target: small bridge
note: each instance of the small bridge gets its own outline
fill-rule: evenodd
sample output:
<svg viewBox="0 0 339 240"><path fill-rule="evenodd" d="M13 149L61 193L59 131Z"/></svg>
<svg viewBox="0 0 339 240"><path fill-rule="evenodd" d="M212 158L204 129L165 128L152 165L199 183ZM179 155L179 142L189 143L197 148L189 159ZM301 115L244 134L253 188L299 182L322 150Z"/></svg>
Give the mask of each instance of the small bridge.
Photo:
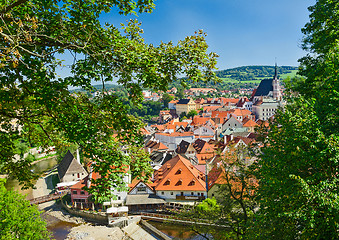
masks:
<svg viewBox="0 0 339 240"><path fill-rule="evenodd" d="M29 200L31 205L36 204L38 205L39 204L55 200L60 198L64 196L69 192L67 191L63 191L65 192L55 194L51 194L35 198Z"/></svg>

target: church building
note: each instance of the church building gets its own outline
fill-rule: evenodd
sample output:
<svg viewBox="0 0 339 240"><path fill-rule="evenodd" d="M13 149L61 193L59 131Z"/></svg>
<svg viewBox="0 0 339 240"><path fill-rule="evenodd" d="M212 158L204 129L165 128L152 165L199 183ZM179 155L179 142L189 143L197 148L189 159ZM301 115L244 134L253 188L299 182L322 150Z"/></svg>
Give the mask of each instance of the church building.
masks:
<svg viewBox="0 0 339 240"><path fill-rule="evenodd" d="M278 108L282 105L282 95L281 91L280 82L277 72L277 63L275 66L275 74L273 79L265 79L261 81L257 89L254 90L252 96L253 107L252 110L256 117L256 119L263 120L267 120L273 116Z"/></svg>

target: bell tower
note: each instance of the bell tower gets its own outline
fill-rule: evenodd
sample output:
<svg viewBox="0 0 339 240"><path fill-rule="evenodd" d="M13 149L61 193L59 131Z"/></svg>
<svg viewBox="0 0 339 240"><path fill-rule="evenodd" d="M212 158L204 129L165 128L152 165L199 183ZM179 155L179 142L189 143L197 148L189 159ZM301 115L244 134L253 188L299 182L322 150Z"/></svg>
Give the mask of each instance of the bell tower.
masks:
<svg viewBox="0 0 339 240"><path fill-rule="evenodd" d="M273 97L275 100L280 101L282 98L280 84L280 80L278 79L277 68L277 63L275 63L275 74L272 82L273 88Z"/></svg>

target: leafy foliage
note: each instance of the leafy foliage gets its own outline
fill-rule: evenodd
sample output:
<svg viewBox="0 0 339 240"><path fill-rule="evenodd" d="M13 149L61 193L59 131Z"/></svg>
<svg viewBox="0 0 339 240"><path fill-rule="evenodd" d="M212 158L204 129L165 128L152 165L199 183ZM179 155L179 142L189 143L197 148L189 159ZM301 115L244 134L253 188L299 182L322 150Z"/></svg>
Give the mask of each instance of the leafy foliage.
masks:
<svg viewBox="0 0 339 240"><path fill-rule="evenodd" d="M96 161L94 170L107 179L107 184L98 181L91 190L97 200L110 197L109 184L116 186L124 185L121 176L126 173L122 166L130 165L131 169L138 169L132 165L143 166L147 161L147 157L136 161L129 155L130 149L141 148L142 138L139 131L143 123L128 113L129 109L117 94L109 95L105 93L105 83L114 79L128 92L128 97L134 105L140 103L142 98L141 89L166 90L168 83L176 79L176 75L187 75L192 81L205 80L215 80L216 53L206 53L208 46L205 41L205 32L199 31L175 44L171 42L156 46L143 42L141 24L136 20L132 20L126 24L122 24L120 29L110 24L100 24L99 15L117 9L120 14L151 12L154 6L154 1L85 0L81 1L65 0L46 1L42 0L5 0L0 3L0 89L0 121L2 130L0 134L1 141L0 172L12 174L21 181L29 179L30 175L26 174L29 164L24 160L16 161L13 157L13 143L18 136L37 146L56 146L56 150L65 144L75 144L79 146L83 156ZM102 93L91 102L86 94L70 94L68 87L81 88L90 91L94 90L91 85L92 80L100 81L103 86ZM57 58L67 51L75 57L71 67L71 75L63 78L57 76L57 70L63 63ZM11 124L14 119L18 120L16 124ZM19 126L23 126L24 131L20 131Z"/></svg>
<svg viewBox="0 0 339 240"><path fill-rule="evenodd" d="M299 60L301 64L300 73L306 78L300 79L291 85L292 90L300 95L290 99L289 103L284 110L277 114L272 124L258 163L258 171L259 185L258 198L260 205L260 210L256 216L257 220L254 230L260 225L261 229L252 235L260 239L272 238L277 239L339 239L339 217L338 185L339 159L339 116L337 106L339 105L338 82L339 53L337 37L339 30L338 13L338 2L329 0L318 0L315 5L308 8L311 12L310 21L303 29L305 36L303 44L304 49L309 49L312 53Z"/></svg>
<svg viewBox="0 0 339 240"><path fill-rule="evenodd" d="M220 174L221 180L216 183L217 189L213 198L208 198L201 203L197 205L192 209L180 212L179 216L184 217L188 217L196 222L191 228L198 233L206 233L213 236L213 239L242 239L246 237L247 228L253 220L254 210L256 206L253 193L257 186L257 182L253 175L253 172L250 166L252 162L247 157L249 153L248 149L239 147L239 149L230 149L225 156L221 156L221 165L217 168L213 168L211 172ZM198 223L206 223L210 225L202 225ZM204 234L205 238L209 238Z"/></svg>
<svg viewBox="0 0 339 240"><path fill-rule="evenodd" d="M338 202L338 141L332 137L328 137L321 129L321 122L314 110L315 101L311 101L299 98L286 106L284 112L276 115L275 123L271 124L269 133L258 164L259 194L260 210L257 216L260 227L260 238L264 239L270 237L277 239L286 238L293 239L301 235L302 239L307 239L320 237L324 239L333 239L337 238L338 221L337 217L339 213Z"/></svg>
<svg viewBox="0 0 339 240"><path fill-rule="evenodd" d="M39 210L36 205L31 206L29 201L25 200L25 197L14 191L7 191L4 185L3 179L0 179L0 233L1 231L0 239L6 240L17 239L50 239L49 233L46 228L46 223L41 219Z"/></svg>

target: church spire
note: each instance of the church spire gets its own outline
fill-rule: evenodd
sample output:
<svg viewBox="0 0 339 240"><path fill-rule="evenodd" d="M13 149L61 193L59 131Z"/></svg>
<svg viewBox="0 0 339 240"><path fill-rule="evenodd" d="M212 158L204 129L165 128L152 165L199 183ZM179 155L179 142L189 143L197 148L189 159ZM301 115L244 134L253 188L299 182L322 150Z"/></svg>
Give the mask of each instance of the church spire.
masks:
<svg viewBox="0 0 339 240"><path fill-rule="evenodd" d="M275 72L274 79L277 79L277 62L275 62Z"/></svg>

